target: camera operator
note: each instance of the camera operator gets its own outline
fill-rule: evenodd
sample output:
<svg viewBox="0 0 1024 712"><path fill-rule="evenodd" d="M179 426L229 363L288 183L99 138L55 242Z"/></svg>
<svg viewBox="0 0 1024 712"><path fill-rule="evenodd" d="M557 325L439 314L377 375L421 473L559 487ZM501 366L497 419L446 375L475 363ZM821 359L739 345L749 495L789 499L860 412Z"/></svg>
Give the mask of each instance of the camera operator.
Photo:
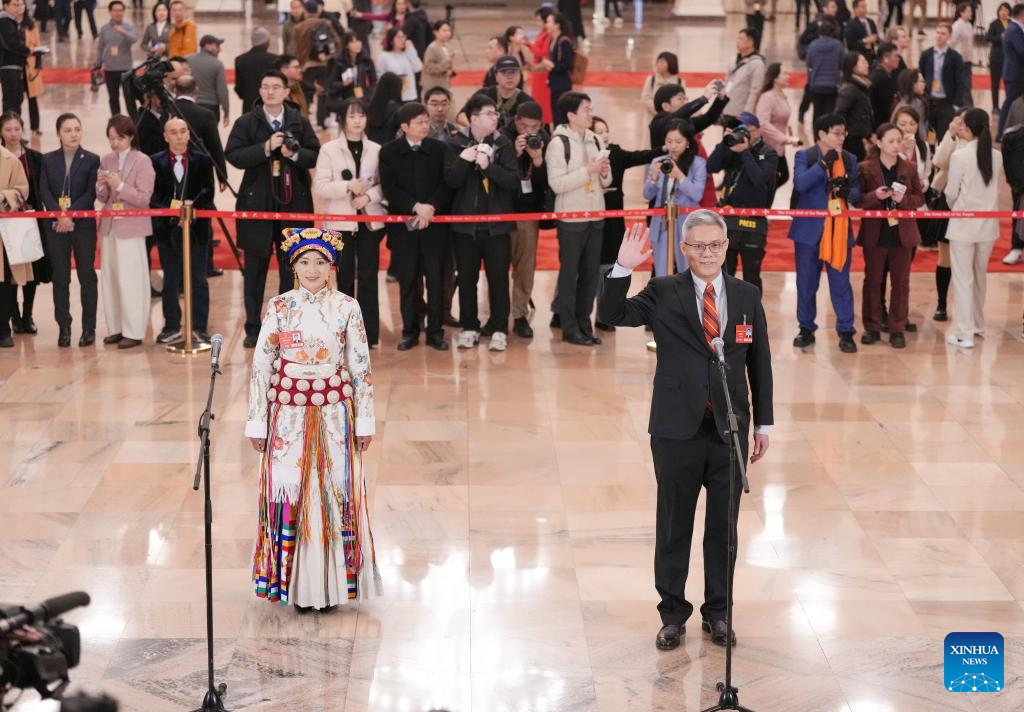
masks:
<svg viewBox="0 0 1024 712"><path fill-rule="evenodd" d="M310 169L315 166L320 144L308 120L304 119L293 105L285 102L289 82L279 70L268 70L262 74L259 90L260 97L254 104L251 112L244 114L235 121L227 141L225 152L228 162L244 172L236 203L236 210L305 213L313 212ZM271 256L283 238L281 231L286 227L304 227L310 224L294 221L244 220L237 223L238 246L245 251L244 276L244 296L246 315L244 347L254 349L261 328L264 289ZM293 288L291 271L286 260L278 260L280 294Z"/></svg>
<svg viewBox="0 0 1024 712"><path fill-rule="evenodd" d="M529 101L518 105L513 118L503 130L503 134L514 145L517 158L519 185L515 193L514 213L535 213L544 211L544 197L547 186L547 174L544 153L550 138L543 126L543 108L535 102ZM533 333L528 318L535 272L539 229L539 220L517 220L511 238L512 293L511 302L514 333L521 338L533 338Z"/></svg>
<svg viewBox="0 0 1024 712"><path fill-rule="evenodd" d="M469 119L469 126L453 136L445 159L445 180L453 192L451 214L507 214L513 212L515 192L520 189L514 146L505 135L497 131L499 116L494 100L478 92L467 101L464 110ZM510 235L514 228L512 221L482 223L454 223L451 227L458 268L460 319L462 330L455 339L457 348L473 348L479 341L481 333L490 336L489 351L504 351L508 344ZM477 291L481 260L487 277L490 315L484 328L479 327Z"/></svg>
<svg viewBox="0 0 1024 712"><path fill-rule="evenodd" d="M741 208L770 208L774 198L779 156L760 136L760 121L751 112L742 112L727 130L721 142L708 157L707 168L709 174L724 170L723 193L717 205ZM768 222L766 217L725 217L729 245L725 265L728 275L735 276L738 258L742 258L743 280L763 291L760 273L766 245Z"/></svg>
<svg viewBox="0 0 1024 712"><path fill-rule="evenodd" d="M828 275L830 297L836 316L836 329L839 336L839 349L845 353L856 353L853 294L849 276L851 250L855 240L850 219L841 215L848 205L858 203L861 194L856 157L841 148L847 136L845 120L840 114L830 113L815 118L814 125L816 144L806 149L798 150L794 158L794 207L800 209L829 210L829 217L793 218L788 237L794 241L797 285L797 317L800 330L792 345L797 348L804 348L815 343L818 286L823 266Z"/></svg>
<svg viewBox="0 0 1024 712"><path fill-rule="evenodd" d="M158 58L148 60L142 74L125 73L122 83L130 116L137 122L140 150L150 155L166 148L163 133L164 124L171 112L165 105L165 91L172 99L175 95L177 78L191 74L186 58L176 56L164 61ZM135 106L136 97L143 96L137 109Z"/></svg>
<svg viewBox="0 0 1024 712"><path fill-rule="evenodd" d="M182 75L175 82L176 103L177 109L196 135L192 137L193 141L198 137L203 147L219 170L217 176L221 192L227 189L226 176L226 163L223 146L219 133L216 115L208 109L197 103L198 87L194 77L187 75Z"/></svg>
<svg viewBox="0 0 1024 712"><path fill-rule="evenodd" d="M25 32L24 19L26 8L24 0L2 0L3 11L0 15L0 87L2 87L3 100L2 107L4 112L13 111L20 114L24 94L25 68L30 52L25 41Z"/></svg>

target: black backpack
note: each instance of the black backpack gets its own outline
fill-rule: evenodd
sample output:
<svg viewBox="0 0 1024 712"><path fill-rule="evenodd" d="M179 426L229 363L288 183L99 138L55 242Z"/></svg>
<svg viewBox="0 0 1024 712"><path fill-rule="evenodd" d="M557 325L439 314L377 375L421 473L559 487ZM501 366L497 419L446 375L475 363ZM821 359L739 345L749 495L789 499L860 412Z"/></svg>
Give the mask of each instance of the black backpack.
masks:
<svg viewBox="0 0 1024 712"><path fill-rule="evenodd" d="M555 198L555 194L549 184L545 189L543 208L543 212L554 212ZM561 139L563 145L565 162L567 166L571 156L569 138L561 134L557 134L552 139L556 137ZM557 220L542 220L538 226L542 229L550 229L555 228L557 224ZM600 144L595 136L594 141L596 146L600 151Z"/></svg>

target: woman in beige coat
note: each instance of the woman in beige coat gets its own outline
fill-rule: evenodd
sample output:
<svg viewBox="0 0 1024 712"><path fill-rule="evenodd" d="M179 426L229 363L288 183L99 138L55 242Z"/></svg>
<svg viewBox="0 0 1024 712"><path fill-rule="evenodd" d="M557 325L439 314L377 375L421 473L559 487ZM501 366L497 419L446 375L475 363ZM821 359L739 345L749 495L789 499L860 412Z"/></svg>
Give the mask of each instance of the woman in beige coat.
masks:
<svg viewBox="0 0 1024 712"><path fill-rule="evenodd" d="M974 337L984 334L984 308L988 260L999 234L999 219L950 218L946 235L950 245L954 306L954 328L947 334L947 343L962 348L974 348ZM998 206L999 190L1003 177L1001 153L992 147L988 112L974 108L964 113L963 122L958 128L961 146L950 158L945 195L952 211L995 211Z"/></svg>
<svg viewBox="0 0 1024 712"><path fill-rule="evenodd" d="M16 313L16 295L18 285L23 285L32 280L32 263L10 265L2 239L0 239L0 261L2 265L0 275L0 347L9 348L15 346L11 334L11 319ZM0 212L9 212L19 209L27 197L29 190L28 181L21 163L14 155L4 148L0 148Z"/></svg>
<svg viewBox="0 0 1024 712"><path fill-rule="evenodd" d="M314 189L325 213L341 215L385 215L386 209L382 204L383 197L378 170L380 145L365 138L366 115L364 106L358 99L349 99L341 104L339 112L341 135L321 147L316 166ZM344 248L337 261L339 291L357 298L362 310L368 344L372 349L379 342L379 317L378 278L380 245L384 224L380 222L329 221L324 223L325 228L342 231Z"/></svg>
<svg viewBox="0 0 1024 712"><path fill-rule="evenodd" d="M427 91L436 86L440 86L450 90L451 84L451 78L455 73L453 67L453 50L448 49L448 44L452 36L451 24L444 20L439 20L433 24L434 41L427 46L423 59L423 66L421 78L422 90L421 96L426 96Z"/></svg>
<svg viewBox="0 0 1024 712"><path fill-rule="evenodd" d="M40 55L30 53L26 61L25 71L26 75L26 94L28 101L30 130L37 135L41 135L40 123L39 98L44 93L44 85ZM30 52L41 45L39 27L25 15L25 44Z"/></svg>

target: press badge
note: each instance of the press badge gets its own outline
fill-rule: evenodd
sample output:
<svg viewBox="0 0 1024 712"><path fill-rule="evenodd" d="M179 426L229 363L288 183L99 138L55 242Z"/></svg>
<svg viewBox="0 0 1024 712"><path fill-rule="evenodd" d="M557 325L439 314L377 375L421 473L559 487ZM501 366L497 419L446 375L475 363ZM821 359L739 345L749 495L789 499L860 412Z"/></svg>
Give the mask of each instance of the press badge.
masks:
<svg viewBox="0 0 1024 712"><path fill-rule="evenodd" d="M116 45L109 47L110 51L110 55L115 57L118 56L119 52L119 47Z"/></svg>
<svg viewBox="0 0 1024 712"><path fill-rule="evenodd" d="M532 179L521 180L521 193L524 195L530 194L533 192L532 183Z"/></svg>
<svg viewBox="0 0 1024 712"><path fill-rule="evenodd" d="M296 330L294 331L284 331L279 333L279 343L281 348L297 348L303 345L302 331Z"/></svg>
<svg viewBox="0 0 1024 712"><path fill-rule="evenodd" d="M183 201L180 199L172 199L170 202L170 209L180 209L183 205Z"/></svg>
<svg viewBox="0 0 1024 712"><path fill-rule="evenodd" d="M736 344L752 344L753 338L753 325L745 324L739 324L735 326Z"/></svg>
<svg viewBox="0 0 1024 712"><path fill-rule="evenodd" d="M843 211L842 204L840 199L831 199L829 202L829 206L828 208L830 216L835 217L841 216Z"/></svg>
<svg viewBox="0 0 1024 712"><path fill-rule="evenodd" d="M124 210L124 203L120 201L117 201L111 204L111 209L115 211L120 211Z"/></svg>
<svg viewBox="0 0 1024 712"><path fill-rule="evenodd" d="M358 99L362 99L364 95L364 93L362 87L358 86L357 85L354 89L354 97Z"/></svg>
<svg viewBox="0 0 1024 712"><path fill-rule="evenodd" d="M888 219L887 217L888 226L891 227L897 227L899 223L899 219L895 217L889 217Z"/></svg>
<svg viewBox="0 0 1024 712"><path fill-rule="evenodd" d="M63 195L58 198L58 206L61 211L65 211L69 209L71 204L71 200L69 196Z"/></svg>

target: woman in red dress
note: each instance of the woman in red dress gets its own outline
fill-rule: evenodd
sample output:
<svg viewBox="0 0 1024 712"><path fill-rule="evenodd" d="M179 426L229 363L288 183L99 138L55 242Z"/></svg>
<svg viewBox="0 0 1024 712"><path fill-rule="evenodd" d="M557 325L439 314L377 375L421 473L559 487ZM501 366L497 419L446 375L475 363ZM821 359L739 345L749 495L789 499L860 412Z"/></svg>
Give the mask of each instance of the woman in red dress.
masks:
<svg viewBox="0 0 1024 712"><path fill-rule="evenodd" d="M530 94L541 107L543 116L543 122L550 126L553 120L547 72L542 68L542 60L549 57L552 38L546 28L547 17L554 11L549 7L545 6L538 9L535 14L540 26L540 31L536 38L529 48L533 55L534 64L530 65Z"/></svg>

